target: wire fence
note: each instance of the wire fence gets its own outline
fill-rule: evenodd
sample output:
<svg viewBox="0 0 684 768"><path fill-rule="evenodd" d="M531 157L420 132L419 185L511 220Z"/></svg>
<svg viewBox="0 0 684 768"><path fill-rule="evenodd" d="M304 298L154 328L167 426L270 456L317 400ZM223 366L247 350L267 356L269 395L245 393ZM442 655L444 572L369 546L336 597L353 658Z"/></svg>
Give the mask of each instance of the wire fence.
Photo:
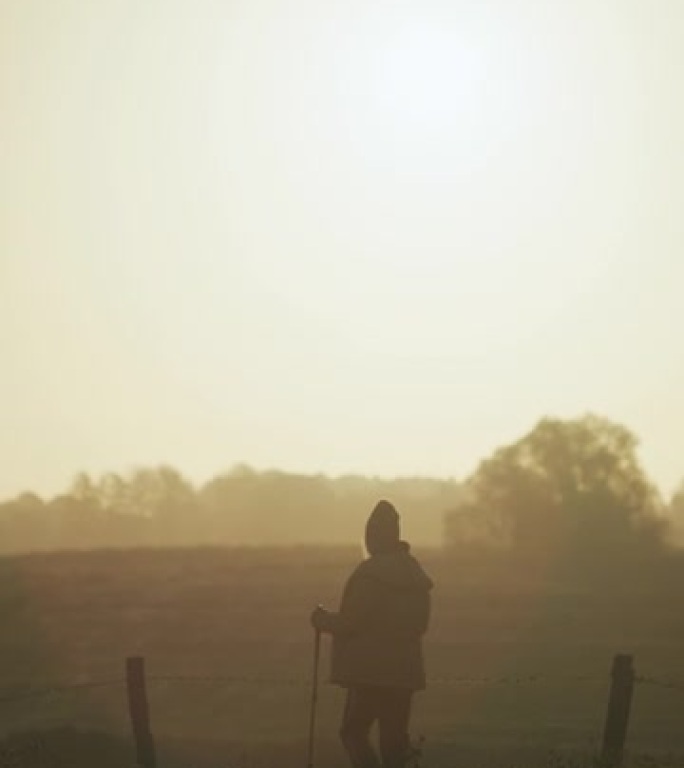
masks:
<svg viewBox="0 0 684 768"><path fill-rule="evenodd" d="M293 687L307 689L310 685L310 681L299 678L210 675L172 675L149 675L145 678L148 684L165 683L182 684L269 686ZM123 687L127 682L124 677L75 683L68 683L37 687L24 687L18 691L14 688L8 689L0 689L0 706L10 705L27 699L51 697L57 695L100 688ZM451 686L526 685L543 682L583 682L605 680L605 677L591 676L578 676L552 677L545 675L531 675L518 677L436 677L428 680L428 686ZM648 679L648 683L659 684Z"/></svg>
<svg viewBox="0 0 684 768"><path fill-rule="evenodd" d="M146 768L156 768L154 739L151 732L148 692L158 686L163 688L151 697L155 709L181 703L180 718L187 717L185 707L190 699L204 701L209 708L212 697L223 696L223 691L233 689L229 695L261 712L263 690L279 705L292 695L278 693L284 689L297 689L296 697L303 702L310 693L312 682L308 675L294 676L231 674L145 674L143 658L126 660L125 673L97 679L58 683L41 686L16 686L0 688L0 722L14 709L19 714L40 709L35 702L51 706L53 699L100 690L115 692L120 701L107 702L115 710L117 723L129 719L138 755L138 764ZM587 694L581 693L582 701L588 704L591 696L594 700L599 686L605 686L605 692L609 693L601 754L607 765L620 765L614 757L621 754L625 744L633 689L641 687L656 689L677 697L677 705L672 707L668 701L657 704L655 718L661 718L664 708L679 712L684 710L684 679L636 675L632 666L632 657L616 656L610 674L551 674L431 676L427 686L458 689L523 688L539 686L547 693L552 686L554 698L558 696L558 689L588 685ZM92 703L86 698L79 703L86 705L73 711L66 707L67 717L87 716ZM673 718L667 716L657 721L661 734L672 734ZM513 694L513 699L507 696L508 706L516 706L524 697ZM253 688L260 691L253 699L243 688ZM172 719L177 715L167 708L166 714L175 723L185 721ZM218 708L221 713L231 704L223 700ZM200 686L201 690L191 694L186 687ZM564 702L564 718L568 717L567 702ZM0 752L3 743L0 737Z"/></svg>
<svg viewBox="0 0 684 768"><path fill-rule="evenodd" d="M84 682L65 684L58 684L47 686L42 686L38 688L26 687L16 692L16 688L10 689L0 689L0 706L5 706L14 704L23 701L38 698L44 698L74 692L90 690L101 688L109 688L125 685L125 680L123 677L106 680L99 680Z"/></svg>
<svg viewBox="0 0 684 768"><path fill-rule="evenodd" d="M604 683L609 679L606 675L568 675L528 674L517 676L436 676L428 679L427 686L461 687L494 686L524 686L549 683L553 684ZM196 684L220 686L276 686L308 689L311 684L309 679L274 676L223 675L188 675L166 674L164 675L147 675L146 680L148 684ZM18 690L16 686L9 688L0 688L0 706L8 706L21 701L102 688L124 687L127 681L124 676L104 679L36 687L25 686ZM634 683L684 693L684 680L674 679L668 680L645 676L635 676Z"/></svg>
<svg viewBox="0 0 684 768"><path fill-rule="evenodd" d="M684 693L684 680L666 680L650 677L638 676L635 681L636 682L645 685Z"/></svg>

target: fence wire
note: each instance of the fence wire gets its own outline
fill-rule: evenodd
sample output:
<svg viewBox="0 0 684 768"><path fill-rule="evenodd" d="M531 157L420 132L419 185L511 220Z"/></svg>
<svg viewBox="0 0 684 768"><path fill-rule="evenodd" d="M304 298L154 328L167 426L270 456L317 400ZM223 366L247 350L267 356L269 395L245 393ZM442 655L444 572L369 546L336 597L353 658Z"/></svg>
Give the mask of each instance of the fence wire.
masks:
<svg viewBox="0 0 684 768"><path fill-rule="evenodd" d="M565 676L536 674L521 676L478 677L467 676L459 677L440 676L427 678L427 686L438 685L459 687L473 685L520 685L547 682L563 683L582 682L593 682L606 680L606 676L586 675ZM258 685L279 685L299 687L309 687L311 683L310 679L297 678L230 676L206 676L152 675L147 677L147 682L205 683L210 684L214 683Z"/></svg>
<svg viewBox="0 0 684 768"><path fill-rule="evenodd" d="M664 680L656 678L646 677L636 677L636 682L650 686L684 693L684 681L676 680Z"/></svg>
<svg viewBox="0 0 684 768"><path fill-rule="evenodd" d="M30 688L10 693L7 690L0 692L0 706L34 698L42 698L61 695L67 693L92 689L125 685L125 681L122 677L117 679L101 680L67 684L54 685L37 688Z"/></svg>
<svg viewBox="0 0 684 768"><path fill-rule="evenodd" d="M531 674L530 675L481 677L465 676L439 676L428 678L427 686L460 687L499 686L520 686L540 684L559 684L604 683L609 681L609 675L563 675ZM254 686L279 686L301 688L310 688L311 680L307 678L259 677L240 675L169 675L146 675L147 684L163 684L233 686L239 685ZM114 678L48 686L21 690L11 689L0 690L0 706L5 706L29 699L44 698L100 688L117 687L125 688L126 682L125 677ZM639 676L634 678L636 683L684 693L684 680L665 680L651 677Z"/></svg>
<svg viewBox="0 0 684 768"><path fill-rule="evenodd" d="M261 677L238 675L146 675L146 684L178 684L228 686L242 685L253 686L282 686L308 689L311 685L311 680L307 678ZM456 677L437 676L428 679L427 686L465 687L472 686L510 685L515 686L548 683L566 684L571 683L602 682L606 680L606 676L588 675L563 676L534 674L521 676L475 677L470 676ZM126 680L122 677L67 684L58 684L37 688L29 688L19 691L11 689L0 690L0 706L35 698L44 698L94 689L120 686L125 688Z"/></svg>

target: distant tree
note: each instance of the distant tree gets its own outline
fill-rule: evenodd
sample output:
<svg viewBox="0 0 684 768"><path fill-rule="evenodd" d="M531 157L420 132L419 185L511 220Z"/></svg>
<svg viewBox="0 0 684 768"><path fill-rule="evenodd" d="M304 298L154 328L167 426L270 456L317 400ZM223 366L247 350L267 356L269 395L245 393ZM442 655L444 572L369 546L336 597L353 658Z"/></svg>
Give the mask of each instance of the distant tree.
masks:
<svg viewBox="0 0 684 768"><path fill-rule="evenodd" d="M173 468L166 465L151 469L141 469L136 471L126 485L125 493L127 504L125 508L126 512L139 515L150 520L156 532L155 537L159 543L178 543L184 541L195 543L202 538L199 502L194 486Z"/></svg>
<svg viewBox="0 0 684 768"><path fill-rule="evenodd" d="M111 513L126 513L135 512L136 510L131 509L130 500L130 483L116 473L109 472L103 475L97 483L95 491L97 500L100 506L105 510Z"/></svg>
<svg viewBox="0 0 684 768"><path fill-rule="evenodd" d="M81 548L98 546L106 543L102 512L96 500L81 497L70 494L65 494L52 499L49 503L50 528L53 534L55 545L68 548Z"/></svg>
<svg viewBox="0 0 684 768"><path fill-rule="evenodd" d="M24 551L32 549L115 546L167 546L223 543L232 545L359 544L366 515L379 498L390 498L406 516L406 535L415 545L437 544L441 540L443 515L458 497L458 485L454 481L425 478L380 479L375 477L351 476L333 479L322 474L306 475L273 470L259 471L240 464L197 489L175 469L167 466L139 469L124 475L110 472L96 478L84 473L77 475L66 492L46 502L31 494L0 504L0 551Z"/></svg>
<svg viewBox="0 0 684 768"><path fill-rule="evenodd" d="M672 522L675 541L680 545L684 545L684 480L673 495L669 505L669 515Z"/></svg>
<svg viewBox="0 0 684 768"><path fill-rule="evenodd" d="M51 531L45 502L34 493L26 492L13 499L0 505L0 547L5 551L28 551L49 548L51 544Z"/></svg>
<svg viewBox="0 0 684 768"><path fill-rule="evenodd" d="M72 482L71 486L67 492L68 495L79 501L85 502L93 507L100 506L101 502L100 493L97 483L92 480L89 474L85 473L79 473Z"/></svg>
<svg viewBox="0 0 684 768"><path fill-rule="evenodd" d="M607 553L627 547L647 547L660 544L663 539L662 505L657 493L640 466L636 454L637 440L629 430L604 418L590 415L574 420L546 418L518 442L500 449L482 463L465 485L463 499L449 514L446 521L447 540L453 543L466 540L527 549L544 548L555 545L577 550Z"/></svg>
<svg viewBox="0 0 684 768"><path fill-rule="evenodd" d="M336 501L329 479L324 477L293 474L273 470L258 472L245 465L240 465L210 481L200 490L201 502L211 520L211 525L219 540L230 542L259 542L271 545L323 541L329 533L336 509Z"/></svg>

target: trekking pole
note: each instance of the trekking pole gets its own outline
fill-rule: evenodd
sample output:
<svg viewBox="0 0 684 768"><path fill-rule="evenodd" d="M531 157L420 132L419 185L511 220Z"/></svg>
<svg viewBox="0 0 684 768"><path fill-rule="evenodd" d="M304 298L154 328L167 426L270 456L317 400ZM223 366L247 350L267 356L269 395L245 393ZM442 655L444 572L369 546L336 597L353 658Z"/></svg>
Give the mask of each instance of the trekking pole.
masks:
<svg viewBox="0 0 684 768"><path fill-rule="evenodd" d="M314 746L315 732L316 710L318 695L318 672L320 652L320 645L321 631L315 628L314 653L313 672L311 702L309 729L307 768L313 768L314 762Z"/></svg>

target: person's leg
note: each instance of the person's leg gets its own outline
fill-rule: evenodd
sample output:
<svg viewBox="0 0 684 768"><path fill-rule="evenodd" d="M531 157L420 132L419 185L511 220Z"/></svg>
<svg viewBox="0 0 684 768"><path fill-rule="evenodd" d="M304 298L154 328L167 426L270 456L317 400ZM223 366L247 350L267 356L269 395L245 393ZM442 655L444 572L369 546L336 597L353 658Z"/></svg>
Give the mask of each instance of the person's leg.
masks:
<svg viewBox="0 0 684 768"><path fill-rule="evenodd" d="M349 756L353 768L381 768L380 762L370 742L369 736L371 727L377 717L376 696L372 689L362 688L349 688L340 734L341 740Z"/></svg>
<svg viewBox="0 0 684 768"><path fill-rule="evenodd" d="M378 713L380 750L382 757L382 768L404 768L410 754L409 724L411 707L412 691L405 689L393 689L389 688L384 690Z"/></svg>

